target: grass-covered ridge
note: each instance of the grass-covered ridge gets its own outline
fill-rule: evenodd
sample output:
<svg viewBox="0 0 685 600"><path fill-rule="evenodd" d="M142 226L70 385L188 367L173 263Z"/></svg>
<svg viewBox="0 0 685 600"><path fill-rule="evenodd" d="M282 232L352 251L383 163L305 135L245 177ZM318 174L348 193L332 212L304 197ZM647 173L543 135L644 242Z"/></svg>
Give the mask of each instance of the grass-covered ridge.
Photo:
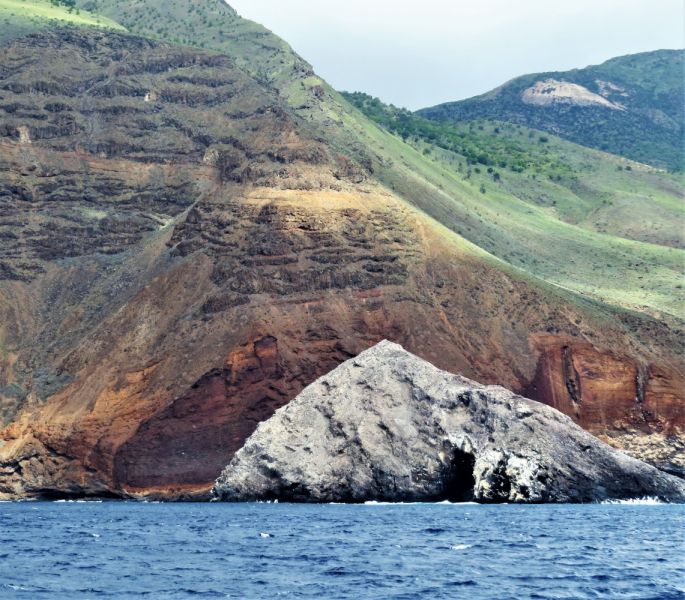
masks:
<svg viewBox="0 0 685 600"><path fill-rule="evenodd" d="M225 33L240 20L235 11L225 3L218 1L210 3L190 0L136 0L123 2L116 0L77 0L75 5L106 14L126 27L130 32L146 37L212 49L221 50Z"/></svg>
<svg viewBox="0 0 685 600"><path fill-rule="evenodd" d="M361 93L342 94L376 123L379 129L396 140L399 147L412 148L400 154L405 167L418 170L427 160L442 173L441 191L454 199L442 221L465 238L503 260L538 277L605 301L648 311L656 309L678 314L685 299L681 284L684 260L682 176L665 173L639 163L593 150L523 126L485 119L453 123L435 123Z"/></svg>
<svg viewBox="0 0 685 600"><path fill-rule="evenodd" d="M274 69L291 67L293 60L300 60L285 42L257 23L241 18L231 6L221 0L76 0L76 6L93 10L114 20L136 35L168 42L194 46L224 53L233 57L239 65L259 76L264 76L268 73L272 74ZM285 54L289 60L280 63Z"/></svg>
<svg viewBox="0 0 685 600"><path fill-rule="evenodd" d="M9 40L34 31L56 26L72 26L106 28L122 31L126 29L114 21L104 16L95 14L82 8L77 8L73 2L60 2L56 0L0 0L0 45Z"/></svg>
<svg viewBox="0 0 685 600"><path fill-rule="evenodd" d="M659 51L648 52L612 58L597 66L589 67L594 73L604 77L617 79L629 84L638 86L657 97L661 94L669 94L682 91L683 80L683 50L657 50Z"/></svg>
<svg viewBox="0 0 685 600"><path fill-rule="evenodd" d="M682 175L664 173L645 165L585 148L527 127L488 119L454 122L436 122L425 119L405 109L400 109L360 92L350 93L342 92L343 96L385 131L400 138L431 161L454 170L468 180L482 174L486 176L482 184L487 190L495 183L522 200L531 200L534 205L552 207L558 219L575 224L584 224L590 229L657 244L681 248L684 241L681 232ZM629 206L634 225L621 233L621 219L618 206L625 209ZM668 215L663 222L659 222L659 214Z"/></svg>

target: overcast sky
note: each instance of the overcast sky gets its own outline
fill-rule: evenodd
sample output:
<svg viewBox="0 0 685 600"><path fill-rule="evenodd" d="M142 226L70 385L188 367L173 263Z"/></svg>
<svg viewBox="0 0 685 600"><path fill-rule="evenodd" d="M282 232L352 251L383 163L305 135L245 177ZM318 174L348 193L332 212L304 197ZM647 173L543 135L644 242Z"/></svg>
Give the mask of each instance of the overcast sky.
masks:
<svg viewBox="0 0 685 600"><path fill-rule="evenodd" d="M227 0L242 16L261 23L288 41L298 53L314 66L315 71L338 90L363 91L399 106L416 109L483 93L518 75L543 71L566 70L599 63L616 56L664 48L684 48L685 4L682 0L349 0L342 2L319 0Z"/></svg>

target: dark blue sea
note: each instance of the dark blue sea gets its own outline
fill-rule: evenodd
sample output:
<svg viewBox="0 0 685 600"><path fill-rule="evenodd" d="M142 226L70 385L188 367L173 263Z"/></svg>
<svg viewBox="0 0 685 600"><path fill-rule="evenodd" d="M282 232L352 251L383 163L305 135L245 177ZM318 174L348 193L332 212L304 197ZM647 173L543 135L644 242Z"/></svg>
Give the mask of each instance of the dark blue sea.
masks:
<svg viewBox="0 0 685 600"><path fill-rule="evenodd" d="M484 599L685 599L685 507L653 504L534 506L454 504L395 505L186 504L59 502L55 503L0 503L0 599L160 599L213 598L256 599L300 598L333 599Z"/></svg>

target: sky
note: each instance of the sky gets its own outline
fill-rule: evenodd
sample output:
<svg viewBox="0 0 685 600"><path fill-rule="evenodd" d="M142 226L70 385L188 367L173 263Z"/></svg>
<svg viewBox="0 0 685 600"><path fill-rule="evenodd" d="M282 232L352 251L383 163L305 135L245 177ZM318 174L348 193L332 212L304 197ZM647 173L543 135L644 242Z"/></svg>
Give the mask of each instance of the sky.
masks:
<svg viewBox="0 0 685 600"><path fill-rule="evenodd" d="M519 75L545 71L563 71L600 63L617 56L665 48L685 48L685 3L681 0L350 0L343 2L319 0L227 0L241 16L259 22L286 40L332 86L341 91L363 91L390 103L413 110L484 93Z"/></svg>

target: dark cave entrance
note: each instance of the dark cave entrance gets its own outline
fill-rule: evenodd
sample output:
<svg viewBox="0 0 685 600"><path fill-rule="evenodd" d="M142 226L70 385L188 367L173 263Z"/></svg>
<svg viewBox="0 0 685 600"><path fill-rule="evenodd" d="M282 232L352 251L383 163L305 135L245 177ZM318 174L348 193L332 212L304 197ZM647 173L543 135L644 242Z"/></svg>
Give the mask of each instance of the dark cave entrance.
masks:
<svg viewBox="0 0 685 600"><path fill-rule="evenodd" d="M473 497L473 489L475 485L474 471L475 459L473 455L455 449L451 467L447 472L445 478L445 482L442 499L451 502L463 502L472 501Z"/></svg>

